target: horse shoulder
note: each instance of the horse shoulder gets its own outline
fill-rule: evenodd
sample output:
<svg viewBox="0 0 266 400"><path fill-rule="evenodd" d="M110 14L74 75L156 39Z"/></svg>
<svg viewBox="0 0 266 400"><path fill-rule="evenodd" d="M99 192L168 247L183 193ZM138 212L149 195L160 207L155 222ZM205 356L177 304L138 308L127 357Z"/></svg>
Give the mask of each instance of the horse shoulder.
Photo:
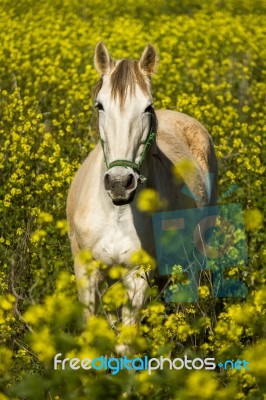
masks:
<svg viewBox="0 0 266 400"><path fill-rule="evenodd" d="M69 224L69 236L74 235L76 227L83 218L85 214L87 214L89 209L93 209L95 205L91 204L95 190L97 190L97 174L94 172L101 169L102 160L101 149L99 143L90 153L77 171L71 184L67 198L67 217Z"/></svg>

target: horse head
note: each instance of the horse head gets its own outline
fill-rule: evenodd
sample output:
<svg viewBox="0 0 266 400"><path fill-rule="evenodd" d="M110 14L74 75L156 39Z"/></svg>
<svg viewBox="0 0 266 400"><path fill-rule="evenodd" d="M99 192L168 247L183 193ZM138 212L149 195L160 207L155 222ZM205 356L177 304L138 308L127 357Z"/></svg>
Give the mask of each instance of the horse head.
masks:
<svg viewBox="0 0 266 400"><path fill-rule="evenodd" d="M128 204L133 200L138 184L143 182L145 178L141 174L141 168L146 156L148 148L155 136L157 123L153 103L151 91L151 77L155 70L157 62L157 55L153 46L149 44L145 49L139 61L133 60L113 60L103 42L99 42L96 46L94 60L95 66L101 77L94 90L95 105L99 112L99 132L105 163L107 168L103 181L105 189L115 205Z"/></svg>

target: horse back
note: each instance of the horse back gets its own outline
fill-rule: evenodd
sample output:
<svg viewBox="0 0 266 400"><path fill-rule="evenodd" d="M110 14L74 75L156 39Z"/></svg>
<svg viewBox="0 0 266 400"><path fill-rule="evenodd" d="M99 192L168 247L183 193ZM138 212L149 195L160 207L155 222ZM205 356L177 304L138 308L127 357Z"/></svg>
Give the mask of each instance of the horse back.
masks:
<svg viewBox="0 0 266 400"><path fill-rule="evenodd" d="M177 165L180 160L185 159L191 160L196 163L199 174L209 180L209 184L204 178L204 185L210 184L209 192L208 205L215 205L217 198L217 184L218 174L217 161L214 149L214 145L211 137L205 127L195 119L185 114L176 111L166 110L157 110L156 114L158 121L157 144L158 148L169 160L172 165ZM195 179L195 186L199 185L199 179Z"/></svg>

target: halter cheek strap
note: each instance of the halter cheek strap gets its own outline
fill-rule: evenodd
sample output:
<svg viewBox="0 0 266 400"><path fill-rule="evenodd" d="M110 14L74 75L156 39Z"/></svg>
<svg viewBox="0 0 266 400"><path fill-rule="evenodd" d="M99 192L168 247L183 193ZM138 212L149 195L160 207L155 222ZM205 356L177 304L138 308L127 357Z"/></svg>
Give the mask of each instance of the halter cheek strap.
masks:
<svg viewBox="0 0 266 400"><path fill-rule="evenodd" d="M102 147L104 158L105 163L108 170L114 167L121 166L126 168L130 167L131 168L139 174L143 163L146 157L148 150L156 135L156 118L155 113L154 111L150 113L150 128L149 133L146 139L143 150L140 157L140 161L138 163L128 160L119 159L109 163L108 162L104 147L104 143L100 136L100 142ZM143 183L147 178L140 174L139 178L140 183Z"/></svg>

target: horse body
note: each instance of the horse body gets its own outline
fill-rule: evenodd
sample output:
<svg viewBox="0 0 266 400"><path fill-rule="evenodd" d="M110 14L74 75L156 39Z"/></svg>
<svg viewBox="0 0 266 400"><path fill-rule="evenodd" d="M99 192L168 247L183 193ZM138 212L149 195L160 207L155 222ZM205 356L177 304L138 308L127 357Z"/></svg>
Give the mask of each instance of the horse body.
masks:
<svg viewBox="0 0 266 400"><path fill-rule="evenodd" d="M133 162L140 160L149 129L150 121L145 111L151 100L151 93L145 85L145 79L154 68L155 56L146 51L139 62L140 70L143 74L133 93L128 89L127 94L120 92L124 97L118 108L118 100L110 98L111 87L110 76L117 66L111 59L104 45L99 44L96 50L96 65L104 75L96 97L104 104L104 111L100 109L99 125L102 145L98 144L85 161L75 176L68 195L67 212L70 229L69 235L74 256L84 249L89 249L95 259L100 259L109 266L120 264L127 266L129 271L124 280L127 287L129 299L134 310L124 312L123 322L134 323L136 319L136 312L144 302L147 281L141 277L135 277L136 267L132 267L131 256L142 247L152 256L156 258L151 217L138 210L134 197L136 192L147 187L155 189L165 201L164 210L174 210L195 207L201 207L215 203L217 167L212 141L206 129L194 119L184 114L167 110L160 110L155 113L158 121L156 139L152 144L141 166L141 172L148 180L139 186L140 172ZM80 300L87 306L87 316L96 313L96 293L99 282L104 278L97 269L88 278L85 266L75 259L75 271L77 280L85 280L79 291ZM182 160L188 160L194 165L193 173L184 178L184 182L178 182L173 175L173 166ZM186 184L193 196L188 196L181 190ZM124 160L130 160L131 164L123 166ZM214 175L214 182L210 183L210 173ZM132 105L132 98L136 99Z"/></svg>

